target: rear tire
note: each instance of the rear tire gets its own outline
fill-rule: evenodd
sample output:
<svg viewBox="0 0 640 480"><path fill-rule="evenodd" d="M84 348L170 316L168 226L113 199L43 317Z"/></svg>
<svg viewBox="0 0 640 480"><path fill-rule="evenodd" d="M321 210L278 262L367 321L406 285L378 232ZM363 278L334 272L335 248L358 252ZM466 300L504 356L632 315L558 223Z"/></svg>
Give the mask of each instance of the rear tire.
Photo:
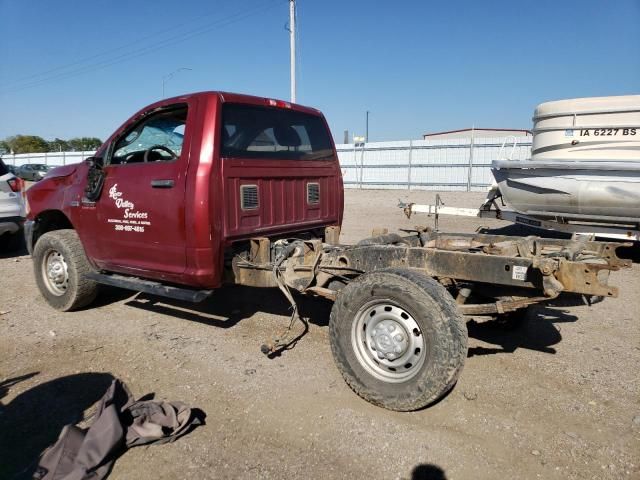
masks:
<svg viewBox="0 0 640 480"><path fill-rule="evenodd" d="M69 311L79 309L89 304L95 299L97 292L97 286L96 282L86 279L85 274L92 271L79 238L75 230L66 229L48 232L39 237L33 251L33 259L34 271L38 288L49 305L60 311Z"/></svg>
<svg viewBox="0 0 640 480"><path fill-rule="evenodd" d="M335 362L348 385L360 396L371 403L391 410L408 411L420 409L438 400L453 387L463 367L467 352L467 332L465 323L453 299L444 287L435 280L415 271L400 269L388 269L365 274L350 283L339 293L332 310L329 324L331 346Z"/></svg>

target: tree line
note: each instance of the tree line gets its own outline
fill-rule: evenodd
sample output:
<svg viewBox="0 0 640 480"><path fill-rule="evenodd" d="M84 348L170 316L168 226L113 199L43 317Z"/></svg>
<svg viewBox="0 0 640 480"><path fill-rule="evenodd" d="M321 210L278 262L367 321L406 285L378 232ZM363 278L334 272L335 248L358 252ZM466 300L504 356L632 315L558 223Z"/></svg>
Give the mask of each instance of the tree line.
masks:
<svg viewBox="0 0 640 480"><path fill-rule="evenodd" d="M80 137L64 140L59 138L49 141L39 136L27 135L16 135L0 140L0 154L4 154L13 153L17 154L26 153L37 153L67 151L85 151L96 150L102 143L101 139L94 137Z"/></svg>

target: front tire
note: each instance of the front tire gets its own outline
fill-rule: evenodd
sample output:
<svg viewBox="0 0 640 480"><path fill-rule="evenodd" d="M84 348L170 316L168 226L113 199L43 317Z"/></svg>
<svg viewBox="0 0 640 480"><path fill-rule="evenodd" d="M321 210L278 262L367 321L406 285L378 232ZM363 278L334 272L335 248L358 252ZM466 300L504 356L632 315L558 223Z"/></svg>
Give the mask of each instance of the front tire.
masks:
<svg viewBox="0 0 640 480"><path fill-rule="evenodd" d="M349 386L360 396L371 403L391 410L408 411L420 409L434 402L446 394L454 385L462 369L467 352L467 335L466 326L454 300L442 285L421 273L403 269L388 269L365 274L350 283L339 293L331 313L329 326L332 352L337 366Z"/></svg>
<svg viewBox="0 0 640 480"><path fill-rule="evenodd" d="M41 293L49 305L60 311L69 311L78 309L88 305L95 299L97 292L97 286L96 282L86 279L84 275L92 270L76 231L69 229L46 232L38 239L33 252L33 263L36 282Z"/></svg>

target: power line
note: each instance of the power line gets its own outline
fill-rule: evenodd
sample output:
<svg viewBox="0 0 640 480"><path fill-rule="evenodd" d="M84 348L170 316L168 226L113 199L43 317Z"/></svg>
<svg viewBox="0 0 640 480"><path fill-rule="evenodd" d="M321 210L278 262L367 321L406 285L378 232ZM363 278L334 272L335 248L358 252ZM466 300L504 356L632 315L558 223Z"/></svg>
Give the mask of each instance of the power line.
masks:
<svg viewBox="0 0 640 480"><path fill-rule="evenodd" d="M216 21L211 24L194 29L194 30L173 36L161 41L154 45L147 46L92 64L37 80L5 91L5 93L18 91L38 86L52 81L64 79L92 71L101 69L139 57L173 44L182 42L216 29L227 26L255 14L266 10L265 5L273 1L269 2L263 2L262 8L258 8L244 12L238 12L232 15Z"/></svg>
<svg viewBox="0 0 640 480"><path fill-rule="evenodd" d="M171 31L179 29L195 21L203 20L201 19L215 14L213 13L209 13L192 19L177 25L161 30L155 32L119 46L101 51L101 52L85 57L79 59L75 61L36 73L14 79L2 85L3 88L8 87L16 83L46 75L47 74L72 67L86 62L124 49L131 46L145 41Z"/></svg>
<svg viewBox="0 0 640 480"><path fill-rule="evenodd" d="M56 74L5 90L1 93L8 93L15 92L39 86L54 81L69 78L131 60L168 46L174 44L183 42L195 37L232 24L269 9L276 3L284 1L285 0L269 0L260 4L255 8L233 14L207 25L168 38L160 41L154 45L146 46L99 62ZM73 63L66 66L79 64L89 59L97 58L106 54L98 54ZM130 44L116 48L107 53L111 53L121 50L131 45ZM63 69L63 67L58 67L49 71L49 72ZM34 75L39 76L44 74Z"/></svg>

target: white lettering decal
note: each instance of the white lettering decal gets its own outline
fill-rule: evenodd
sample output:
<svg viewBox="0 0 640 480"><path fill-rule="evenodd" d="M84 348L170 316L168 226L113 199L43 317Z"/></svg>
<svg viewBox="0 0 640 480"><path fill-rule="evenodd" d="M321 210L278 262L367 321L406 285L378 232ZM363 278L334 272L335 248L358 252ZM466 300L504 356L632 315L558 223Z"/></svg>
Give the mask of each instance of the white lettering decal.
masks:
<svg viewBox="0 0 640 480"><path fill-rule="evenodd" d="M134 204L131 202L120 198L116 198L115 203L117 208L134 208Z"/></svg>
<svg viewBox="0 0 640 480"><path fill-rule="evenodd" d="M141 212L137 211L133 212L128 209L125 210L124 218L135 218L144 219L148 218L148 213L146 212Z"/></svg>
<svg viewBox="0 0 640 480"><path fill-rule="evenodd" d="M115 200L121 197L122 195L122 193L117 191L117 184L115 184L110 188L109 193L109 197Z"/></svg>
<svg viewBox="0 0 640 480"><path fill-rule="evenodd" d="M141 233L145 231L144 225L150 226L152 222L146 221L139 222L134 219L139 219L148 220L149 217L148 212L143 212L135 210L135 206L133 202L125 199L122 192L118 191L116 182L109 190L108 196L114 201L115 206L119 209L124 209L123 219L107 219L107 223L114 223L114 231L137 232Z"/></svg>

